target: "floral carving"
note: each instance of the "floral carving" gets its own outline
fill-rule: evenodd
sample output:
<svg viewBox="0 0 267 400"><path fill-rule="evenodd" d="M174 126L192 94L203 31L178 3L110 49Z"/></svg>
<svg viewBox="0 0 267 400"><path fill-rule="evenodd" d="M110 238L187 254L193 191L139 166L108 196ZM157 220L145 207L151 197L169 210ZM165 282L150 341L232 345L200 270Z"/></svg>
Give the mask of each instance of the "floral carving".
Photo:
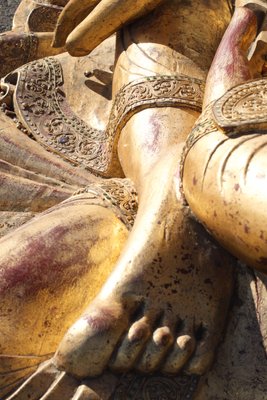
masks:
<svg viewBox="0 0 267 400"><path fill-rule="evenodd" d="M106 130L101 131L92 128L77 116L73 112L68 104L64 93L63 76L60 63L54 58L47 58L29 64L19 69L19 74L15 98L15 107L18 118L23 127L27 129L38 142L51 151L57 152L63 157L73 163L82 165L93 172L103 176L122 176L121 168L117 157L117 144L120 132L132 115L143 109L157 105L157 107L188 107L201 112L203 92L203 82L183 75L175 76L153 76L134 81L123 87L116 96Z"/></svg>
<svg viewBox="0 0 267 400"><path fill-rule="evenodd" d="M36 140L51 151L57 152L63 157L75 164L81 164L85 167L95 172L99 173L107 170L106 144L107 145L105 132L91 128L87 124L74 114L67 103L63 89L63 76L61 66L55 58L48 58L33 62L19 69L19 76L15 98L16 110L19 110L17 116L25 128L30 132Z"/></svg>
<svg viewBox="0 0 267 400"><path fill-rule="evenodd" d="M201 111L202 107L204 83L200 80L181 75L177 76L154 76L136 80L123 87L117 95L113 106L108 128L108 134L112 136L112 132L122 129L132 115L145 108L154 107L155 103L159 107L187 107Z"/></svg>
<svg viewBox="0 0 267 400"><path fill-rule="evenodd" d="M267 106L267 79L257 79L235 87L231 89L214 104L213 109L214 118L219 127L225 130L228 134L233 135L237 134L240 132L246 131L246 133L253 131L256 129L261 129L266 130L267 126L267 118L266 114Z"/></svg>
<svg viewBox="0 0 267 400"><path fill-rule="evenodd" d="M132 182L128 179L109 179L100 183L95 183L91 186L88 186L76 192L72 198L74 200L76 195L86 194L90 194L90 199L94 198L98 202L103 203L103 205L113 209L115 213L122 221L126 225L128 229L132 228L136 216L138 205L137 194L134 187Z"/></svg>

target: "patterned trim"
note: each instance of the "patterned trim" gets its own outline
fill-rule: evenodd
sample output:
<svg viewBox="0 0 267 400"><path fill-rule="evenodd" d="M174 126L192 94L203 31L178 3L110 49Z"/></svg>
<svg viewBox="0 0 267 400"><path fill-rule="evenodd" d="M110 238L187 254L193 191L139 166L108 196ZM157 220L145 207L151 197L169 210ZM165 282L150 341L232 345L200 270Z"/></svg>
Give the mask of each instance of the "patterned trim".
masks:
<svg viewBox="0 0 267 400"><path fill-rule="evenodd" d="M243 133L255 132L255 130L267 130L267 79L257 79L237 86L231 89L227 92L218 100L217 100L213 106L213 117L220 128L224 130L227 134L231 136Z"/></svg>
<svg viewBox="0 0 267 400"><path fill-rule="evenodd" d="M36 61L24 66L18 70L19 74L15 95L15 99L14 104L17 117L22 124L27 130L41 145L49 150L57 153L72 163L81 165L95 172L107 171L109 158L107 153L106 136L105 132L90 127L86 123L73 113L68 103L67 103L63 89L64 80L61 65L56 59L51 57Z"/></svg>
<svg viewBox="0 0 267 400"><path fill-rule="evenodd" d="M214 132L218 130L218 128L214 120L212 109L214 103L213 103L209 105L208 105L197 120L193 128L187 138L186 143L184 150L184 154L183 159L184 159L189 150L193 147L196 142L206 135L210 133Z"/></svg>
<svg viewBox="0 0 267 400"><path fill-rule="evenodd" d="M132 182L128 179L110 179L99 183L95 183L85 188L81 189L74 193L73 197L70 198L70 201L75 200L75 196L86 194L89 195L90 201L95 198L97 204L102 203L105 207L113 209L115 213L121 220L126 226L130 230L134 223L138 207L137 194ZM68 202L69 200L64 201ZM80 197L76 197L77 199Z"/></svg>
<svg viewBox="0 0 267 400"><path fill-rule="evenodd" d="M107 136L109 149L108 153L113 154L112 159L116 159L117 145L120 133L123 128L132 116L145 109L159 107L187 107L201 112L203 99L204 85L203 81L183 75L175 76L156 76L148 77L133 81L126 85L117 93L111 112L107 130Z"/></svg>
<svg viewBox="0 0 267 400"><path fill-rule="evenodd" d="M214 119L212 109L214 103L207 106L198 119L195 124L191 132L188 137L185 145L183 151L180 162L181 179L180 183L181 187L180 188L183 196L183 185L182 187L183 182L184 166L186 157L191 148L195 145L195 143L203 137L213 132L219 131ZM185 204L187 204L186 200L187 199L183 198Z"/></svg>
<svg viewBox="0 0 267 400"><path fill-rule="evenodd" d="M114 131L121 131L131 117L143 109L155 107L187 107L201 112L202 108L204 85L203 81L181 75L176 76L153 76L134 81L128 84L121 89L116 96L112 110L108 128L109 135L114 135Z"/></svg>
<svg viewBox="0 0 267 400"><path fill-rule="evenodd" d="M96 174L107 177L116 176L123 176L117 153L117 145L120 133L122 129L133 115L144 109L152 107L187 107L201 112L204 86L203 81L182 75L176 76L153 76L134 81L123 87L118 93L115 99L106 131L97 130L91 127L73 113L66 99L64 91L64 80L61 65L55 58L50 57L41 60L35 61L18 69L18 80L14 100L15 112L20 123L39 143L50 151L56 152L69 161L74 164L82 165Z"/></svg>

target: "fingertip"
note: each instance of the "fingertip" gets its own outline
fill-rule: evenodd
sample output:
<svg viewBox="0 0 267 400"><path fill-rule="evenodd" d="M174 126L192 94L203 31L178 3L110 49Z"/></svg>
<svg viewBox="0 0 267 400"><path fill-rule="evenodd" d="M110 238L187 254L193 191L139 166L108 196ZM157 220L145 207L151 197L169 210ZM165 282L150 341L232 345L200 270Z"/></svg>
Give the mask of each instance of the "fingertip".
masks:
<svg viewBox="0 0 267 400"><path fill-rule="evenodd" d="M90 49L86 49L83 47L81 47L81 44L79 38L77 38L74 35L70 34L67 39L66 42L66 49L71 56L76 57L82 57L88 55L91 51Z"/></svg>

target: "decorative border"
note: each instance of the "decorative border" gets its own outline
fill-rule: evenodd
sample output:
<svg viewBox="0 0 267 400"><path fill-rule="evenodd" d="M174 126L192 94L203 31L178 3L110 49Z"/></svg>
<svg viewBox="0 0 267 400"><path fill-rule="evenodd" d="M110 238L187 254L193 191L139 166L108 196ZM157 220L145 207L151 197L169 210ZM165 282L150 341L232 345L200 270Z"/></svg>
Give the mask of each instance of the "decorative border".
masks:
<svg viewBox="0 0 267 400"><path fill-rule="evenodd" d="M114 131L120 131L126 124L130 118L141 110L154 107L187 107L201 112L203 99L204 85L203 81L201 80L182 75L175 76L155 76L143 78L132 82L124 86L117 94L112 108L108 128L108 136L112 136Z"/></svg>
<svg viewBox="0 0 267 400"><path fill-rule="evenodd" d="M70 199L70 201L75 200L75 196L85 194L89 194L89 200L95 199L97 203L101 202L105 207L113 209L115 213L121 220L126 226L130 231L134 223L137 212L138 206L138 200L137 193L131 180L127 179L109 179L103 181L99 183L97 182L90 185L77 191ZM68 202L69 200L64 201ZM76 197L77 199L80 197Z"/></svg>
<svg viewBox="0 0 267 400"><path fill-rule="evenodd" d="M185 107L201 111L203 98L204 84L201 80L187 77L183 75L171 76L156 76L148 77L134 81L124 86L117 94L112 109L106 131L97 130L91 127L73 113L65 97L63 72L60 63L54 58L51 57L32 62L18 69L18 79L14 99L15 112L19 121L23 126L38 142L49 150L57 153L74 164L82 165L96 174L107 177L114 176L123 176L117 153L117 145L120 133L122 129L133 115L146 108L161 107Z"/></svg>
<svg viewBox="0 0 267 400"><path fill-rule="evenodd" d="M267 79L256 79L237 86L231 89L224 95L220 99L216 101L213 107L213 116L215 121L221 129L222 128L229 135L233 135L244 132L248 133L256 129L265 130L267 129Z"/></svg>

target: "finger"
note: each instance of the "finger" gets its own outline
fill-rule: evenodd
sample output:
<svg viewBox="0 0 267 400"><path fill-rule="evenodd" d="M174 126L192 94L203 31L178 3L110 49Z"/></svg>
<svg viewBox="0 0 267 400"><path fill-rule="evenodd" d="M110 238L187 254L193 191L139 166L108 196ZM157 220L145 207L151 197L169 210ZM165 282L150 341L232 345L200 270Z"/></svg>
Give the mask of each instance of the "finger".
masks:
<svg viewBox="0 0 267 400"><path fill-rule="evenodd" d="M58 19L55 30L53 43L52 46L56 48L64 46L67 38L69 34L73 31L78 24L83 21L86 17L101 0L70 0L61 13Z"/></svg>
<svg viewBox="0 0 267 400"><path fill-rule="evenodd" d="M102 0L93 10L74 30L67 39L66 46L69 53L74 56L83 56L88 54L104 40L123 26L138 17L146 14L158 6L163 0L137 0L133 2L133 0Z"/></svg>
<svg viewBox="0 0 267 400"><path fill-rule="evenodd" d="M55 367L50 360L41 365L35 373L29 377L23 385L12 395L7 400L36 400L40 399L42 395L46 392L49 387L58 377L60 373Z"/></svg>
<svg viewBox="0 0 267 400"><path fill-rule="evenodd" d="M77 381L73 378L72 377L67 375L65 372L61 372L60 374L47 391L40 399L41 400L50 400L67 399L71 399L72 395L74 394L77 387Z"/></svg>
<svg viewBox="0 0 267 400"><path fill-rule="evenodd" d="M85 385L81 385L77 390L72 400L101 400L99 396L92 390L87 386Z"/></svg>

